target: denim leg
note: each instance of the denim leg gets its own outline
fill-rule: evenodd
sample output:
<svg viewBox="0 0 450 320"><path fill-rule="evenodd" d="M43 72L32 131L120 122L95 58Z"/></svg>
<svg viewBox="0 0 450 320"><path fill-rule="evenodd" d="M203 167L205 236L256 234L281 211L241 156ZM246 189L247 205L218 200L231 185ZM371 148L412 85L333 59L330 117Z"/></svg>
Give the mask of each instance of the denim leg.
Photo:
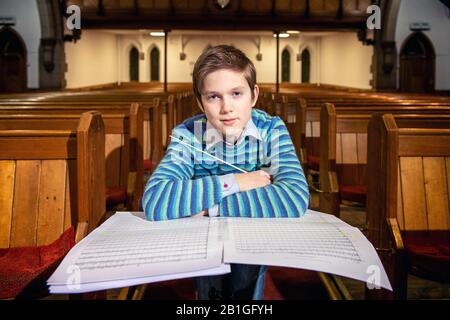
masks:
<svg viewBox="0 0 450 320"><path fill-rule="evenodd" d="M259 300L263 299L264 291L264 284L265 272L267 268L266 266L253 265L237 264L232 264L231 267L232 274L231 275L231 298L241 300Z"/></svg>
<svg viewBox="0 0 450 320"><path fill-rule="evenodd" d="M226 275L219 275L217 276L207 276L199 277L195 278L195 282L197 290L198 296L198 300L216 300L223 299L223 284L225 281Z"/></svg>
<svg viewBox="0 0 450 320"><path fill-rule="evenodd" d="M231 299L242 300L262 300L264 297L264 287L266 266L238 264L231 264L231 273L225 275L198 277L195 280L199 300L227 300Z"/></svg>
<svg viewBox="0 0 450 320"><path fill-rule="evenodd" d="M260 268L254 292L252 299L253 300L263 300L264 298L265 278L265 273L267 270L267 266L260 266Z"/></svg>

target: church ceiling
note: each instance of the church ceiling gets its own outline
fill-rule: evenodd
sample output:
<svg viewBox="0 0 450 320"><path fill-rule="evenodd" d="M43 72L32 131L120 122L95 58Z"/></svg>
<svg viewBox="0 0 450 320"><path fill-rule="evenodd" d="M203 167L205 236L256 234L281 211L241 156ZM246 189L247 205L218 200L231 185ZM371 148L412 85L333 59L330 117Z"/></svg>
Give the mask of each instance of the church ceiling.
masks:
<svg viewBox="0 0 450 320"><path fill-rule="evenodd" d="M83 28L106 28L139 29L144 28L167 29L242 30L278 30L287 29L310 30L352 30L359 29L365 25L368 15L366 11L368 6L372 4L372 0L64 0L65 6L78 5L81 9L81 16Z"/></svg>

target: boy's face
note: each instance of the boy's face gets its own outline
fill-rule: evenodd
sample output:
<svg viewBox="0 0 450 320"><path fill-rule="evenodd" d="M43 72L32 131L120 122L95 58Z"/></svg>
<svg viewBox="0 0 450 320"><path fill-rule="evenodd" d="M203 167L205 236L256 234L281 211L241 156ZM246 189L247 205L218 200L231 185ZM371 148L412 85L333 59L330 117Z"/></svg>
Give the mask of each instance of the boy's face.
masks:
<svg viewBox="0 0 450 320"><path fill-rule="evenodd" d="M254 98L252 98L252 92L242 72L226 69L221 69L208 74L204 80L201 95L202 106L199 102L199 107L203 110L207 118L215 128L223 134L226 141L234 143L239 137L250 118L252 109L257 100L259 92L259 88L256 84L254 90Z"/></svg>

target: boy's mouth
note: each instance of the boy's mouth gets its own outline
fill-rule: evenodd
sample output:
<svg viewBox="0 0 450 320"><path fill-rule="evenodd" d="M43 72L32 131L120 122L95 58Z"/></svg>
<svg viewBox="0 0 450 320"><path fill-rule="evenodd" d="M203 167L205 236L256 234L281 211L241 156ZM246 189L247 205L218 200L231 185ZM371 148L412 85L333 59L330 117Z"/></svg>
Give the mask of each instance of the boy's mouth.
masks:
<svg viewBox="0 0 450 320"><path fill-rule="evenodd" d="M222 120L220 121L226 125L233 125L237 119L238 118L235 118L233 119Z"/></svg>

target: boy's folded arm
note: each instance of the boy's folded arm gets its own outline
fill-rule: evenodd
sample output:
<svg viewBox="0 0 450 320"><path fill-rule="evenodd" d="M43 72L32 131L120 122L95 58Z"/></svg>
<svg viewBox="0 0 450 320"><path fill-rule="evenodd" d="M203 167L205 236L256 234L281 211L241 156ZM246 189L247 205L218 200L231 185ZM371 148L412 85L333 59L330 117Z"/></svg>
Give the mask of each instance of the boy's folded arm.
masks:
<svg viewBox="0 0 450 320"><path fill-rule="evenodd" d="M308 186L302 169L290 137L285 125L279 118L276 118L270 139L273 145L277 145L278 148L273 149L269 160L272 165L272 176L273 182L268 186L234 194L222 199L219 206L219 210L220 216L263 217L297 217L301 216L306 212L309 202L309 195Z"/></svg>
<svg viewBox="0 0 450 320"><path fill-rule="evenodd" d="M194 154L190 148L172 140L168 147L165 155L146 185L142 201L143 208L148 219L151 220L165 220L186 217L197 214L202 211L210 208L219 203L222 198L222 189L221 182L218 176L207 176L195 179L192 179L194 175Z"/></svg>

